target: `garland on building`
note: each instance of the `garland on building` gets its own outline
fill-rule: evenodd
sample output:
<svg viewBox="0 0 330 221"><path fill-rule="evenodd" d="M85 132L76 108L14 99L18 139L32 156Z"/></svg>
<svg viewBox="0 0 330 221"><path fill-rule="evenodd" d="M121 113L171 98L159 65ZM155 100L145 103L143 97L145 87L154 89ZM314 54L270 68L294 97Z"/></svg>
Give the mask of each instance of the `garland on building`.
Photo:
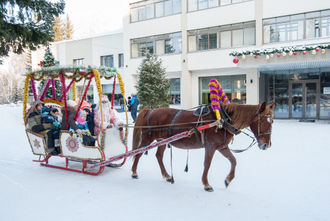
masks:
<svg viewBox="0 0 330 221"><path fill-rule="evenodd" d="M264 55L267 60L271 58L275 55L278 57L284 56L290 55L288 56L296 55L300 54L305 55L309 52L314 55L320 52L325 55L327 49L330 49L330 44L318 44L320 45L304 46L292 46L276 48L269 48L263 49L249 50L237 51L233 51L228 55L233 56L234 56L233 63L238 63L239 61L238 57L240 57L245 60L247 55L253 56L254 58L258 58L258 56Z"/></svg>

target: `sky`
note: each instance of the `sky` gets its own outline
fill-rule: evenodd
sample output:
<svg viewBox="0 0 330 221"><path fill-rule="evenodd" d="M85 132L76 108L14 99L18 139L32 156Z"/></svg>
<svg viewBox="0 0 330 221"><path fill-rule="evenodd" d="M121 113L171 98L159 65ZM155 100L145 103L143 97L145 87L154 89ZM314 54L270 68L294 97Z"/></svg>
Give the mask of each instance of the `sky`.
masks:
<svg viewBox="0 0 330 221"><path fill-rule="evenodd" d="M67 13L74 26L74 39L80 38L84 38L92 35L104 33L114 30L118 29L122 29L123 25L123 13L124 15L123 6L125 1L121 0L78 0L80 1L72 0L66 0L65 13Z"/></svg>
<svg viewBox="0 0 330 221"><path fill-rule="evenodd" d="M330 221L330 193L329 158L330 154L329 137L330 124L297 122L299 120L274 120L271 148L264 151L255 146L243 153L233 153L237 161L235 178L226 189L224 181L230 169L230 162L218 152L215 153L208 176L210 184L215 192L205 192L201 180L203 168L204 149L189 151L189 173L184 172L188 151L173 148L173 171L175 183L171 184L163 180L155 155L156 149L149 150L149 154L141 157L138 168L139 179L131 179L132 159L128 159L122 167L116 168L106 167L103 173L97 176L81 174L42 166L38 163L31 161L38 159L38 155L33 155L22 122L22 105L0 105L0 138L1 142L0 153L0 220L9 221L25 220L70 221L110 220L123 221L222 221ZM242 134L235 137L232 149L242 149L250 145L250 139ZM170 174L170 152L168 148L164 154L164 165ZM65 166L65 159L51 156L50 163L59 166ZM81 169L82 163L69 161L70 168ZM132 129L129 129L128 150L132 147ZM124 113L119 113L118 118L125 120ZM129 123L132 124L132 119L129 114Z"/></svg>

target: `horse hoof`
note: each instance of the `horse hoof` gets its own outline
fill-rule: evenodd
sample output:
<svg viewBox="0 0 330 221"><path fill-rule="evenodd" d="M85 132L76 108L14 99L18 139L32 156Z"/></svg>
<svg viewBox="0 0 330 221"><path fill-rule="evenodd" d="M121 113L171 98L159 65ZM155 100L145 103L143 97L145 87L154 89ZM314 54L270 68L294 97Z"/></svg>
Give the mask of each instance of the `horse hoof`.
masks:
<svg viewBox="0 0 330 221"><path fill-rule="evenodd" d="M137 174L133 175L130 176L134 179L138 179L139 178Z"/></svg>
<svg viewBox="0 0 330 221"><path fill-rule="evenodd" d="M224 182L226 187L226 189L229 185L231 183L226 180Z"/></svg>
<svg viewBox="0 0 330 221"><path fill-rule="evenodd" d="M166 181L171 183L172 185L174 182L174 181L173 177L169 177L171 178L166 178Z"/></svg>
<svg viewBox="0 0 330 221"><path fill-rule="evenodd" d="M204 190L208 192L213 192L214 191L212 187L210 186L208 187L204 187Z"/></svg>

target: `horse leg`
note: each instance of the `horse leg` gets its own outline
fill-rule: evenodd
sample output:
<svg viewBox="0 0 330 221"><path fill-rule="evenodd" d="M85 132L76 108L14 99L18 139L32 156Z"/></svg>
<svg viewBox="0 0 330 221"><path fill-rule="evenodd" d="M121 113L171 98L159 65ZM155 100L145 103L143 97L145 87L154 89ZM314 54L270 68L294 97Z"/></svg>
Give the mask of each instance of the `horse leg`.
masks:
<svg viewBox="0 0 330 221"><path fill-rule="evenodd" d="M204 189L209 192L213 192L213 188L211 186L208 182L208 173L211 163L213 157L215 152L215 149L209 149L205 148L204 166L204 169L202 177L202 182L204 186Z"/></svg>
<svg viewBox="0 0 330 221"><path fill-rule="evenodd" d="M142 154L141 152L141 154L137 154L135 157L132 167L131 172L132 170L132 174L131 177L135 179L138 179L137 168L138 163L140 158L141 158Z"/></svg>
<svg viewBox="0 0 330 221"><path fill-rule="evenodd" d="M159 146L157 149L156 155L155 155L158 161L159 166L161 171L161 173L164 179L167 179L165 180L172 183L174 182L173 177L170 176L167 172L163 163L163 158L164 152L166 148L166 145L161 145L163 146Z"/></svg>
<svg viewBox="0 0 330 221"><path fill-rule="evenodd" d="M225 181L226 189L230 183L234 178L235 177L235 173L236 163L237 165L236 159L232 153L227 146L226 148L222 149L219 150L220 153L229 160L231 164L231 168L230 172L225 180Z"/></svg>

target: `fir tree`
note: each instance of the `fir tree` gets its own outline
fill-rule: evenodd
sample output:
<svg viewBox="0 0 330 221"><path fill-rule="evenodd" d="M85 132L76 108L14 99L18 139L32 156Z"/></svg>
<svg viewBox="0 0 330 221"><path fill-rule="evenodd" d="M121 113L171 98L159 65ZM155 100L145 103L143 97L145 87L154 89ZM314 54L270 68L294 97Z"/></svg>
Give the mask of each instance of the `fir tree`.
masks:
<svg viewBox="0 0 330 221"><path fill-rule="evenodd" d="M166 69L162 65L162 60L155 55L147 54L146 58L142 62L138 69L139 79L137 87L136 85L137 91L137 95L140 101L141 108L148 108L153 109L161 107L169 107L170 102L170 98L168 94L168 91L171 85L169 79L165 79L166 73Z"/></svg>
<svg viewBox="0 0 330 221"><path fill-rule="evenodd" d="M45 45L47 42L52 41L52 36L54 35L53 28L54 16L58 16L63 13L65 5L64 0L60 0L56 3L46 0L40 0L36 1L30 0L19 1L9 0L0 1L0 53L0 57L4 56L8 56L8 53L11 49L14 53L21 54L27 47L31 50L36 50L37 46L41 44Z"/></svg>
<svg viewBox="0 0 330 221"><path fill-rule="evenodd" d="M53 39L55 42L64 40L64 30L63 23L60 17L55 17L54 23L55 21L55 23L53 27L53 31L55 32L55 36L54 34Z"/></svg>
<svg viewBox="0 0 330 221"><path fill-rule="evenodd" d="M44 59L43 61L40 61L40 66L44 67L48 67L55 66L57 62L56 62L54 57L51 51L50 50L49 46L48 46L45 52ZM56 96L58 99L62 94L61 89L61 85L59 80L55 80ZM53 96L52 93L52 84L50 84L50 86L47 91L45 97L46 98L50 98ZM45 80L42 80L40 83L38 88L39 92L40 94L42 89L45 82Z"/></svg>
<svg viewBox="0 0 330 221"><path fill-rule="evenodd" d="M72 39L74 31L73 28L73 26L69 18L69 16L67 13L65 21L63 25L64 25L64 39L67 40Z"/></svg>

